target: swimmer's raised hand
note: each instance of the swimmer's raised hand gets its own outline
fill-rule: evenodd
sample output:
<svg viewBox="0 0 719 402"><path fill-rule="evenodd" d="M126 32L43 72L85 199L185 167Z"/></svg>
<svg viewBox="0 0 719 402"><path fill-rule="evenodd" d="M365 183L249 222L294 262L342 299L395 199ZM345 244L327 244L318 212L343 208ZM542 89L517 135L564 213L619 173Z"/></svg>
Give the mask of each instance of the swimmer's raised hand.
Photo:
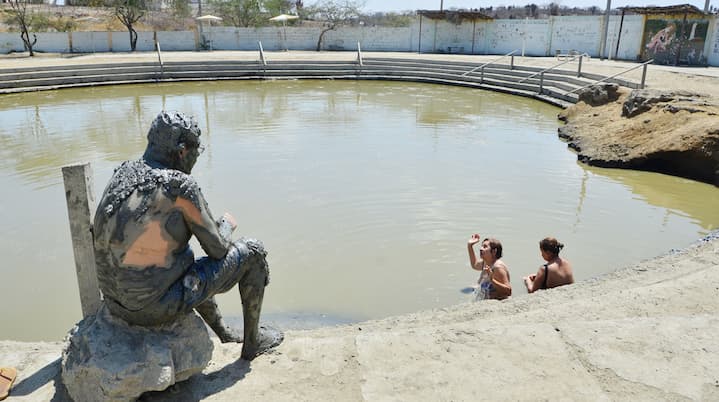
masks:
<svg viewBox="0 0 719 402"><path fill-rule="evenodd" d="M480 242L481 238L482 237L478 234L472 234L472 235L468 241L468 245L473 245Z"/></svg>

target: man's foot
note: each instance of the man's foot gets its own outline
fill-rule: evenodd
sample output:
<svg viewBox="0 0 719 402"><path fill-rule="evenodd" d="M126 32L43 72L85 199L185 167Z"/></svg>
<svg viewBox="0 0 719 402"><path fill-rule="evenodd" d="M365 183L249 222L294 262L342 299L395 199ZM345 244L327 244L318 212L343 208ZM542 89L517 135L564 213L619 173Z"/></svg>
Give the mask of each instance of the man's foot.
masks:
<svg viewBox="0 0 719 402"><path fill-rule="evenodd" d="M266 325L260 325L257 345L253 345L246 341L243 345L241 356L244 359L249 361L260 355L269 351L281 344L284 338L284 333L279 329Z"/></svg>
<svg viewBox="0 0 719 402"><path fill-rule="evenodd" d="M229 326L225 325L217 329L216 333L222 343L232 343L230 342L239 343L243 343L243 335L237 330Z"/></svg>

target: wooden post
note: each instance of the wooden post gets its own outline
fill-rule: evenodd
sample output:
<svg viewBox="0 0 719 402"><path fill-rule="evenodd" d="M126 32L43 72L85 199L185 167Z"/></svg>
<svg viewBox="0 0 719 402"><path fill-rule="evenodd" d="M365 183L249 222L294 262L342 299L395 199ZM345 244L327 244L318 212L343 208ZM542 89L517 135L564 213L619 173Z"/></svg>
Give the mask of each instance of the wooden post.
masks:
<svg viewBox="0 0 719 402"><path fill-rule="evenodd" d="M100 294L96 272L91 213L95 206L93 191L92 171L89 162L84 164L67 166L62 168L70 228L78 282L83 318L95 313L100 307Z"/></svg>

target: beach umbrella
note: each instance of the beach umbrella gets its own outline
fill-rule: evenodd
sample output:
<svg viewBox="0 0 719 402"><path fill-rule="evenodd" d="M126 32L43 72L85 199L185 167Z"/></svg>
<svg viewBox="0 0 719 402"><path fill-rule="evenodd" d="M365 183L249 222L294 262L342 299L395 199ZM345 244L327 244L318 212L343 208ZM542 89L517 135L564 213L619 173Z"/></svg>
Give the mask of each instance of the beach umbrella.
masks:
<svg viewBox="0 0 719 402"><path fill-rule="evenodd" d="M205 15L195 18L195 19L201 23L205 22L206 20L210 25L211 28L212 21L222 21L222 19L223 18L212 15ZM210 50L212 50L212 30L210 30Z"/></svg>
<svg viewBox="0 0 719 402"><path fill-rule="evenodd" d="M286 43L286 22L289 20L294 20L299 18L299 17L295 15L281 14L279 15L268 19L271 21L275 22L279 22L281 21L283 25L283 42L285 50L287 50Z"/></svg>
<svg viewBox="0 0 719 402"><path fill-rule="evenodd" d="M223 18L212 15L202 15L204 16L197 17L196 20L201 21L222 21L222 19Z"/></svg>

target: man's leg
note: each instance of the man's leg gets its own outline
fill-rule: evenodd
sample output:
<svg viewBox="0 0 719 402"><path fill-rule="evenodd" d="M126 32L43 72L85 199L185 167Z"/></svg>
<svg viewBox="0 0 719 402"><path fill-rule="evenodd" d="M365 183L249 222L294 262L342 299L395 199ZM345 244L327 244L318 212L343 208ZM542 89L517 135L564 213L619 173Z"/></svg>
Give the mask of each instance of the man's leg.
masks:
<svg viewBox="0 0 719 402"><path fill-rule="evenodd" d="M239 343L243 343L243 337L237 330L225 324L214 297L213 296L195 308L200 315L220 339L222 343L234 342Z"/></svg>
<svg viewBox="0 0 719 402"><path fill-rule="evenodd" d="M249 240L245 244L250 251L249 256L241 262L248 265L242 268L245 273L239 282L239 287L243 308L244 334L244 341L241 355L243 359L250 360L281 343L284 335L279 331L268 327L259 328L259 322L265 287L269 282L269 272L265 258L266 254L261 243Z"/></svg>

